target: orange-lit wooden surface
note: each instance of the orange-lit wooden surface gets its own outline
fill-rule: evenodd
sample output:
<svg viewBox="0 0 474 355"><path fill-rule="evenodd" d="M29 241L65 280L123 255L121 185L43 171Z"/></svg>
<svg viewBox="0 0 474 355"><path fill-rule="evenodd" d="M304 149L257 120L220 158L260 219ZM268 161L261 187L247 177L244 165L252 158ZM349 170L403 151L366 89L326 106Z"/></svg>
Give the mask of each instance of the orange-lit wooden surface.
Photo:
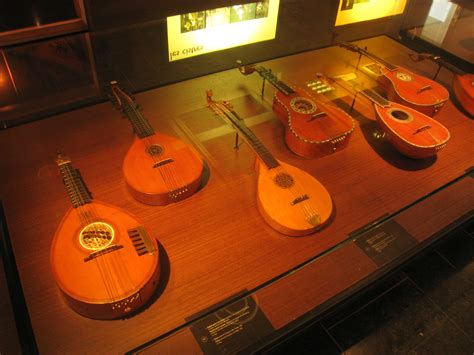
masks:
<svg viewBox="0 0 474 355"><path fill-rule="evenodd" d="M184 323L186 317L210 306L244 289L252 289L345 240L348 234L386 213L393 213L461 175L474 164L474 148L471 135L474 125L449 102L435 118L450 130L452 137L445 149L432 159L417 161L403 157L387 142L376 138L377 125L371 103L360 97L355 107L357 126L347 147L332 155L313 160L299 158L285 147L283 127L270 109L274 90L267 86L263 103L258 97L262 82L258 76L243 77L236 69L141 93L135 98L155 129L194 144L209 166L210 175L203 189L186 200L166 206L148 206L135 201L128 192L121 171L122 161L130 145L132 134L129 123L121 118L109 102L66 113L41 121L0 132L0 149L5 152L0 159L1 198L4 205L19 271L38 346L41 352L78 352L84 349L106 349L110 352L121 352L131 349ZM138 217L159 240L165 252L161 257L163 273L158 298L148 309L125 321L96 321L79 316L67 307L55 285L49 262L50 245L59 222L70 205L54 161L58 149L71 157L96 199L121 208ZM242 97L250 97L264 108L258 116L248 118L248 124L276 158L305 170L316 177L331 194L335 208L333 219L322 231L305 237L291 238L278 233L264 222L257 209L254 155L245 144L233 151L234 131L205 109L205 90L211 88L217 98L243 103L236 111L249 105ZM349 243L350 248L325 255L325 266L315 278L320 281L312 288L313 282L293 282L287 278L267 290L269 296L261 295L261 306L274 326L280 327L319 303L336 295L377 269L371 260ZM357 56L340 48L331 47L262 63L286 81L300 85L314 78L319 71L333 76L354 71ZM375 51L394 64L408 65L407 49L385 36L358 42ZM449 206L449 215L440 211L439 228L464 214L471 205L459 203ZM304 298L303 289L291 289L295 283L309 288L308 299L299 306L296 302L282 309L281 302L294 292ZM426 75L434 74L437 65L426 62L410 64L413 71ZM466 183L465 188L457 191L459 201L471 198L473 185ZM437 230L416 231L416 219L410 221L420 241ZM350 98L337 101L347 110ZM306 272L294 276L303 279ZM450 78L440 77L449 85ZM281 301L271 293L284 297ZM348 254L353 258L348 265Z"/></svg>

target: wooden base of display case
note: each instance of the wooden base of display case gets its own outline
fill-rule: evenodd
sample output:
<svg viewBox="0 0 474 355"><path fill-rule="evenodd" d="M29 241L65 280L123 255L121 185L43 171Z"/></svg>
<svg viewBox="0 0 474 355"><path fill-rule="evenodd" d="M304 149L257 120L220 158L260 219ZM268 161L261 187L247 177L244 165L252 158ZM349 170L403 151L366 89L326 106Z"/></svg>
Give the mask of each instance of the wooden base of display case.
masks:
<svg viewBox="0 0 474 355"><path fill-rule="evenodd" d="M37 346L40 352L78 352L105 349L110 352L143 351L199 352L202 338L196 339L194 325L215 314L214 328L251 304L258 306L260 322L270 329L269 337L300 317L318 314L382 276L439 238L446 231L471 217L474 200L474 181L469 171L474 165L472 138L473 122L462 114L449 102L435 118L451 131L451 139L443 150L430 159L413 160L402 156L383 137L376 123L372 105L359 96L352 112L356 125L349 144L339 152L317 159L303 159L291 153L285 145L283 127L271 109L274 89L268 86L260 98L261 80L257 75L244 77L235 69L145 92L136 96L136 100L155 129L193 144L206 161L207 171L202 188L188 199L165 206L148 206L135 201L127 190L121 171L123 159L133 139L130 126L108 102L84 108L0 132L0 150L7 153L0 158L0 189L11 241ZM117 206L139 217L148 230L158 238L161 248L161 283L154 300L147 309L126 320L100 321L81 317L68 308L54 282L50 264L50 247L56 229L69 204L54 160L58 149L70 156L97 200ZM206 107L206 89L213 89L216 99L229 100L246 123L276 157L315 176L329 190L335 207L331 221L321 230L305 237L289 237L279 233L265 223L257 209L254 155L245 143L234 149L235 133L229 125L213 115ZM320 72L333 76L356 72L357 56L338 47L330 47L262 63L284 80L303 86ZM405 47L386 37L358 41L388 60L426 75L437 68L429 63L411 63ZM338 87L327 96L344 110L349 111L353 96ZM376 86L375 81L357 72L367 85ZM215 333L224 341L232 335ZM236 302L247 302L246 306L232 307Z"/></svg>

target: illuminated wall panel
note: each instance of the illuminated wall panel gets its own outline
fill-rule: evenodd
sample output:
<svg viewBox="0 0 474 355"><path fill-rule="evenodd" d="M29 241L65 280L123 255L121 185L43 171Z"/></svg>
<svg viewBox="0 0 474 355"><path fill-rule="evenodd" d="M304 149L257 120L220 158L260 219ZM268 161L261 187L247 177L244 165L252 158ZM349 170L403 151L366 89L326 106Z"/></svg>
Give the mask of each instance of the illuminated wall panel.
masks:
<svg viewBox="0 0 474 355"><path fill-rule="evenodd" d="M403 13L407 0L340 0L339 8L336 20L335 26L339 26L386 17L401 14Z"/></svg>
<svg viewBox="0 0 474 355"><path fill-rule="evenodd" d="M179 15L167 18L169 61L174 61L220 50L273 39L275 38L278 15L279 0L266 0L257 2Z"/></svg>

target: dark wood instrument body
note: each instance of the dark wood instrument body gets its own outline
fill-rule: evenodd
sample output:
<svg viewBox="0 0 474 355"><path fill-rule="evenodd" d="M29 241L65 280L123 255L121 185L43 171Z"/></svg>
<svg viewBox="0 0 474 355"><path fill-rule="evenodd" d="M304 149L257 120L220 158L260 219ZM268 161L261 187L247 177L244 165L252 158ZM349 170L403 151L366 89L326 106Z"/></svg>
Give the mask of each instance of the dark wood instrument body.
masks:
<svg viewBox="0 0 474 355"><path fill-rule="evenodd" d="M472 116L474 116L474 74L465 74L463 75L455 75L453 82L453 89L457 99L463 108Z"/></svg>
<svg viewBox="0 0 474 355"><path fill-rule="evenodd" d="M330 154L340 150L347 146L355 126L355 122L350 115L345 112L334 105L328 103L324 103L300 89L295 89L295 93L285 95L279 91L275 93L273 104L274 111L285 127L285 140L290 150L300 156L308 158L314 158Z"/></svg>
<svg viewBox="0 0 474 355"><path fill-rule="evenodd" d="M402 67L398 67L394 70L389 70L382 67L380 71L384 74L378 78L382 88L385 90L389 100L400 103L406 106L410 107L431 117L437 114L442 108L449 98L449 91L437 82L414 73Z"/></svg>
<svg viewBox="0 0 474 355"><path fill-rule="evenodd" d="M291 236L303 236L314 232L324 226L328 221L332 213L333 205L331 197L325 187L316 179L311 175L291 165L279 161L280 166L272 169L269 169L257 159L256 162L256 168L258 175L257 194L258 208L260 213L266 222L273 228L281 233ZM308 199L298 203L294 201L305 195ZM291 182L284 178L290 176ZM287 183L292 186L284 185Z"/></svg>
<svg viewBox="0 0 474 355"><path fill-rule="evenodd" d="M197 191L201 184L201 178L203 171L203 162L200 156L193 147L176 138L159 133L154 133L153 135L140 139L135 139L124 160L123 167L124 178L133 197L141 202L152 205L164 205L182 200L190 196ZM154 149L154 153L150 153L150 149Z"/></svg>
<svg viewBox="0 0 474 355"><path fill-rule="evenodd" d="M447 128L434 119L406 106L392 102L390 107L386 108L375 105L376 116L379 124L386 134L388 139L396 149L406 156L417 159L422 158L426 158L432 156L445 147L450 138L450 134Z"/></svg>
<svg viewBox="0 0 474 355"><path fill-rule="evenodd" d="M111 244L122 248L95 257L90 260L86 260L94 252L82 246L79 236L82 229L88 224L82 221L77 209L71 208L63 218L55 234L51 249L51 262L53 274L57 284L69 306L78 313L87 317L97 319L113 319L126 317L133 314L145 305L151 298L158 284L160 277L158 250L156 240L149 238L155 252L139 255L129 236L127 230L138 228L139 222L127 213L115 207L96 202L92 202L82 207L89 215L89 222L104 222L110 225L114 231L114 238Z"/></svg>

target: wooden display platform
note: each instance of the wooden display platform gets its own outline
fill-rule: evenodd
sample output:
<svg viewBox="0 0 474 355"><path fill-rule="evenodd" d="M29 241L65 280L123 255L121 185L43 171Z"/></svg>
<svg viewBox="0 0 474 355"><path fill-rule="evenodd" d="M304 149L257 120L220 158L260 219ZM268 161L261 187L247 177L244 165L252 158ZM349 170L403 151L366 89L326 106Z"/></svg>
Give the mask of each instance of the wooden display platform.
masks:
<svg viewBox="0 0 474 355"><path fill-rule="evenodd" d="M236 69L187 81L138 94L136 100L156 130L179 137L193 144L204 157L209 173L203 188L193 196L176 204L160 207L143 205L131 197L122 178L121 164L133 138L130 124L107 102L0 132L0 148L3 153L0 159L0 194L6 214L10 236L39 352L78 352L106 349L107 353L140 350L142 345L154 339L163 341L150 344L149 351L200 351L188 327L189 317L243 291L245 295L252 295L274 328L281 329L297 318L315 309L316 314L341 298L347 290L360 288L385 273L395 265L438 238L443 230L471 216L474 203L474 180L465 173L474 166L473 121L464 116L449 101L436 118L450 130L452 139L436 158L417 161L403 157L387 142L379 137L373 110L368 101L359 96L353 114L357 125L348 147L332 155L317 159L302 159L291 153L284 144L282 126L271 111L273 88L267 84L264 100L260 99L261 78L256 74L244 77ZM49 255L51 242L60 221L70 204L54 161L58 150L69 156L82 175L95 199L121 208L138 217L162 247L162 280L155 301L146 309L130 319L113 321L96 321L76 315L62 300L51 273ZM234 130L206 109L205 92L213 88L215 99L230 100L256 134L277 158L305 170L316 177L330 191L335 207L332 222L323 230L305 237L288 237L275 231L265 223L257 210L254 155L245 144L234 151ZM302 86L319 72L336 75L354 72L357 55L336 46L261 63L287 82ZM411 235L412 243L401 253L378 263L369 257L357 243L357 231L380 218L394 220ZM357 42L393 63L408 66L425 75L433 75L437 66L429 62L410 64L405 47L385 36ZM339 88L329 97L347 111L352 99L347 92ZM448 86L450 77L442 78Z"/></svg>

